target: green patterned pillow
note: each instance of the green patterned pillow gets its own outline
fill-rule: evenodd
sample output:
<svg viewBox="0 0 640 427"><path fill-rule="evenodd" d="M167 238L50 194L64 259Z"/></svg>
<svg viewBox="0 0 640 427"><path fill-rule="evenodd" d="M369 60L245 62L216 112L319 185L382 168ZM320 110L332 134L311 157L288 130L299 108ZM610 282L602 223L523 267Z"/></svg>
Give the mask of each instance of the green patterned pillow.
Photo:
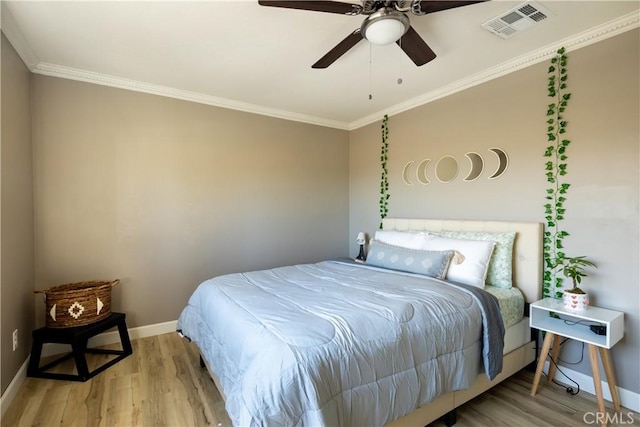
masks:
<svg viewBox="0 0 640 427"><path fill-rule="evenodd" d="M374 266L420 274L441 279L446 276L449 265L454 254L453 250L438 251L410 249L391 245L378 241L374 241L371 245L367 255L366 264Z"/></svg>
<svg viewBox="0 0 640 427"><path fill-rule="evenodd" d="M482 232L460 231L441 231L439 232L428 232L431 234L444 237L485 241L492 241L496 243L489 265L486 280L486 284L501 288L512 288L512 283L513 249L516 232Z"/></svg>

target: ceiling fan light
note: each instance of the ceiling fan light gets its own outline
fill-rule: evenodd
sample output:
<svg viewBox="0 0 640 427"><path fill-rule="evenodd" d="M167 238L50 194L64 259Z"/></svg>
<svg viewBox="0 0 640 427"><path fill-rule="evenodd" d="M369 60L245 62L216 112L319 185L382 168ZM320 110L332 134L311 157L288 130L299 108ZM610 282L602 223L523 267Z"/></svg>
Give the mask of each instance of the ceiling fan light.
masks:
<svg viewBox="0 0 640 427"><path fill-rule="evenodd" d="M398 40L405 34L409 27L409 18L403 13L387 9L381 9L367 18L362 24L361 33L371 43L377 45L385 45L390 44Z"/></svg>

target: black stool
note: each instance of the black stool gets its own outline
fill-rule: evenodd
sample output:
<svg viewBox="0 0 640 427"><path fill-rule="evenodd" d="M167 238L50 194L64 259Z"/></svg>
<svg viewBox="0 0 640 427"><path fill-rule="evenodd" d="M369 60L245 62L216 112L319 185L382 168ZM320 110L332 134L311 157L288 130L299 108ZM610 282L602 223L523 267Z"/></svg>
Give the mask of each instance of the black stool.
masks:
<svg viewBox="0 0 640 427"><path fill-rule="evenodd" d="M133 353L126 325L124 313L113 313L108 317L95 323L87 325L67 328L51 328L43 327L32 332L33 344L26 376L31 377L77 381L86 381ZM87 348L88 339L117 326L123 350L114 350ZM51 343L70 344L72 348L72 353L63 356L41 367L39 367L42 350L44 343ZM102 354L112 354L118 356L91 372L88 369L85 353ZM52 367L71 357L75 358L78 375L45 372Z"/></svg>

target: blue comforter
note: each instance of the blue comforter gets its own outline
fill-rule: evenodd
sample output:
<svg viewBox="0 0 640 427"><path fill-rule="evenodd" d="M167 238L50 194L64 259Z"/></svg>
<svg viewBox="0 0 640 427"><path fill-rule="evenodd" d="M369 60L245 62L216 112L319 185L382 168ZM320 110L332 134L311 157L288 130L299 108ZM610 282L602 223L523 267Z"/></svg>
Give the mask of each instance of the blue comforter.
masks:
<svg viewBox="0 0 640 427"><path fill-rule="evenodd" d="M483 364L486 375L491 379L501 371L504 329L496 298L481 290L425 277L346 262L327 261L314 264L306 264L217 277L203 282L193 294L178 321L178 329L196 343L210 368L219 380L226 398L226 409L236 426L382 425L409 413L447 392L466 388L473 383Z"/></svg>

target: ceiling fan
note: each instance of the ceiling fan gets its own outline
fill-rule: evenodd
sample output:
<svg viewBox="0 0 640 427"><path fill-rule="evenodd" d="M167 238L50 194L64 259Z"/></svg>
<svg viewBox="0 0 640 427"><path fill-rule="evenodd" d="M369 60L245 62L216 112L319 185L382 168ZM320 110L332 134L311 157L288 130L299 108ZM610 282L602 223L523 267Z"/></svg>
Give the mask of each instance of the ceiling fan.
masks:
<svg viewBox="0 0 640 427"><path fill-rule="evenodd" d="M311 68L326 68L352 48L364 38L373 44L384 45L396 42L401 48L417 66L421 66L435 59L436 55L410 24L408 12L417 16L478 3L486 0L465 1L447 0L442 1L430 0L391 0L385 1L363 0L362 5L346 3L341 1L315 0L306 1L286 0L275 1L259 0L258 3L263 6L305 10L341 14L353 16L358 15L367 15L360 27L356 29L314 64Z"/></svg>

